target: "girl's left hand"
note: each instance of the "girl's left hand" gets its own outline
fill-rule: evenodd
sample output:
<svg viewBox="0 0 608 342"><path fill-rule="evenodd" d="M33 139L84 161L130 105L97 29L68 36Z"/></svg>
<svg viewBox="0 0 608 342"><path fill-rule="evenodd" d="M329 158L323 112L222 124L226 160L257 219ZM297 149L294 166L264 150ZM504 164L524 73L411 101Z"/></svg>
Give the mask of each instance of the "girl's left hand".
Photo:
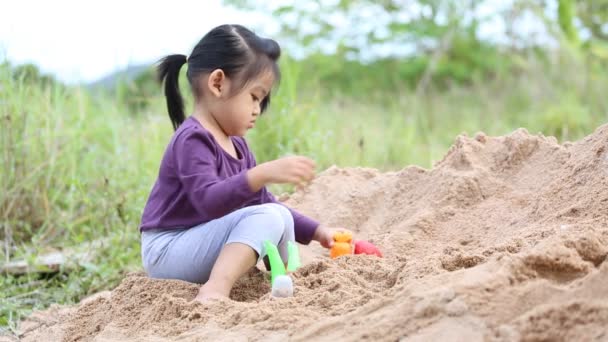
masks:
<svg viewBox="0 0 608 342"><path fill-rule="evenodd" d="M319 242L323 247L328 249L332 247L334 243L333 237L335 233L340 232L350 232L350 230L342 228L332 228L321 225L316 229L312 239Z"/></svg>

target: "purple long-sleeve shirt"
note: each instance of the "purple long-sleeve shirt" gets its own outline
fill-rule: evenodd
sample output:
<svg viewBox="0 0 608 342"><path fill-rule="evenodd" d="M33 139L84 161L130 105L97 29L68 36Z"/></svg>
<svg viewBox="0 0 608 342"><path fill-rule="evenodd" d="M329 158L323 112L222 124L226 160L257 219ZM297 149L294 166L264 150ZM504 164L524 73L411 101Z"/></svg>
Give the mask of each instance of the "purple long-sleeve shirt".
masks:
<svg viewBox="0 0 608 342"><path fill-rule="evenodd" d="M189 228L223 216L235 210L248 206L266 203L279 203L273 195L264 187L256 192L252 192L246 177L247 170L257 165L255 159L243 137L231 137L240 159L236 159L225 151L214 138L192 115L182 123L173 136L164 154L160 167L158 179L154 185L143 212L140 230L161 228L166 229ZM296 241L305 244L309 243L319 223L288 207L293 216Z"/></svg>

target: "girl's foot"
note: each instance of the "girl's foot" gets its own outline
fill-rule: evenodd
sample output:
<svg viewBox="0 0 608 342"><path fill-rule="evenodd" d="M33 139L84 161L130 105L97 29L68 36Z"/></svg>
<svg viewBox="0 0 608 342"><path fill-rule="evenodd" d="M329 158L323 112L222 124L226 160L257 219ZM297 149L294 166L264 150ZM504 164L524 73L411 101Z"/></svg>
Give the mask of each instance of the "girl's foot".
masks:
<svg viewBox="0 0 608 342"><path fill-rule="evenodd" d="M207 303L211 301L228 300L232 288L237 279L248 271L251 267L255 266L256 261L258 257L255 250L249 246L241 243L229 243L224 246L214 265L209 278L200 288L198 294L194 300L203 303Z"/></svg>
<svg viewBox="0 0 608 342"><path fill-rule="evenodd" d="M205 303L218 301L229 300L229 297L225 295L222 291L215 290L207 283L202 286L199 290L197 296L192 301L197 301L201 303Z"/></svg>
<svg viewBox="0 0 608 342"><path fill-rule="evenodd" d="M215 293L203 294L199 293L193 300L193 301L197 301L204 304L206 303L213 302L228 300L229 298L223 295L218 293L213 294Z"/></svg>

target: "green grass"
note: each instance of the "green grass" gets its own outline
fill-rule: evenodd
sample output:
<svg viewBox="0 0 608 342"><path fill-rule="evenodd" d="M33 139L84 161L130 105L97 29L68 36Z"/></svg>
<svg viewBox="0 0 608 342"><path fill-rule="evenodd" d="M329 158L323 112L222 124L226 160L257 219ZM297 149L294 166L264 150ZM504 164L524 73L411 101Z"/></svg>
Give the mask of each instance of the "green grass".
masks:
<svg viewBox="0 0 608 342"><path fill-rule="evenodd" d="M0 179L0 220L1 260L32 259L39 253L80 245L88 241L103 240L103 245L94 251L94 260L71 271L44 275L31 274L19 277L3 275L0 280L3 295L0 311L0 325L14 332L20 319L32 310L46 307L51 303L72 304L84 296L115 286L126 271L141 269L138 227L141 211L158 170L159 161L172 132L161 94L151 98L149 110L132 113L127 105L114 99L124 98L124 94L94 94L82 88L41 86L13 78L7 67L0 68L0 156L2 175ZM548 66L529 59L520 74L488 80L479 80L468 86L454 86L442 91L430 90L420 94L413 91L384 89L380 86L368 85L375 91L365 94L325 96L323 83L310 82L310 75L303 75L301 65L287 61L283 64L283 81L268 113L248 138L259 162L290 154L305 154L315 159L320 171L332 165L376 167L385 170L395 170L414 163L428 168L443 156L457 134L483 131L492 135L505 134L519 127L556 136L562 140L574 140L592 132L595 127L608 121L608 74L604 68L570 60L559 60ZM304 90L298 86L305 77L310 85ZM290 191L289 187L273 187L272 191Z"/></svg>
<svg viewBox="0 0 608 342"><path fill-rule="evenodd" d="M557 61L550 67L539 61L531 59L523 62L519 75L479 81L467 86L456 86L440 91L432 89L420 94L408 90L394 91L380 88L376 92L327 98L323 96L325 87L321 83L299 93L296 84L301 77L297 64L287 64L287 84L281 84L279 96L273 104L274 110L261 121L261 125L249 137L258 158L264 160L286 153L304 153L314 158L322 170L332 165L345 166L369 166L391 171L413 163L427 168L442 157L457 135L461 133L473 134L480 131L493 135L502 135L524 126L531 132L557 136L561 140L574 140L592 132L594 128L608 120L608 100L605 95L608 90L608 70L570 60Z"/></svg>

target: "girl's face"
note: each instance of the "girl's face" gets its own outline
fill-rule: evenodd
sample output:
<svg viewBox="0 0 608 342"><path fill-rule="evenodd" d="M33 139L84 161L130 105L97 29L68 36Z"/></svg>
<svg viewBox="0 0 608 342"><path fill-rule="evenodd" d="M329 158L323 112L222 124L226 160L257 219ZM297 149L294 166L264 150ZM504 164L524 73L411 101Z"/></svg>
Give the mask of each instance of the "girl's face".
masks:
<svg viewBox="0 0 608 342"><path fill-rule="evenodd" d="M235 85L219 69L210 74L208 84L211 91L211 100L207 104L212 116L227 136L244 136L249 129L253 128L257 119L261 113L261 102L267 96L271 89L274 81L274 78L271 72L263 73L255 79L248 82L237 94L233 94L231 87Z"/></svg>

